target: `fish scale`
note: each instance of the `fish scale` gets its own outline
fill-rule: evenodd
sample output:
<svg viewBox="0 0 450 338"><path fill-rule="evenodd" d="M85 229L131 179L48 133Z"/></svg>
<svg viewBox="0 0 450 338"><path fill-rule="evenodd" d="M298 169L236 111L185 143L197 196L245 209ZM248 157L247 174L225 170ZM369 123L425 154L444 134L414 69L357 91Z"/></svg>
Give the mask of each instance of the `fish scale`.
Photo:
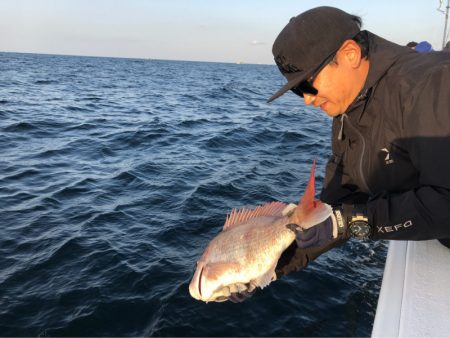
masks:
<svg viewBox="0 0 450 338"><path fill-rule="evenodd" d="M210 250L214 252L210 258L210 262L233 261L239 262L245 264L248 257L252 257L255 261L266 255L275 258L277 255L272 252L279 252L280 246L290 245L296 236L292 232L284 226L289 223L288 217L283 217L276 222L272 219L263 216L253 219L262 223L255 229L254 225L249 222L233 228L221 233L212 241ZM251 232L251 236L243 242L240 238L245 238L248 232ZM274 247L274 242L279 244Z"/></svg>

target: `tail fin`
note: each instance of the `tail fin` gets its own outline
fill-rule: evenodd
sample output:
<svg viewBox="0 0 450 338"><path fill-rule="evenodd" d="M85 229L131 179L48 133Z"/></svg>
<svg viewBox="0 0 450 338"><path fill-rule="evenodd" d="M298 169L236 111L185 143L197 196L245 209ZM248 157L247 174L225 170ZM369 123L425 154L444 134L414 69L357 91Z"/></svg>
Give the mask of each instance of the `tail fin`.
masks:
<svg viewBox="0 0 450 338"><path fill-rule="evenodd" d="M301 228L305 229L324 221L326 219L331 215L332 209L329 205L325 204L318 200L315 200L315 171L316 161L314 160L307 186L305 190L304 194L301 198L298 206L295 210L291 217L291 222L297 224Z"/></svg>
<svg viewBox="0 0 450 338"><path fill-rule="evenodd" d="M312 211L313 208L314 210L315 204L315 172L316 162L314 159L313 163L308 182L307 186L303 195L300 199L299 204L299 206L303 213L307 213L308 211Z"/></svg>

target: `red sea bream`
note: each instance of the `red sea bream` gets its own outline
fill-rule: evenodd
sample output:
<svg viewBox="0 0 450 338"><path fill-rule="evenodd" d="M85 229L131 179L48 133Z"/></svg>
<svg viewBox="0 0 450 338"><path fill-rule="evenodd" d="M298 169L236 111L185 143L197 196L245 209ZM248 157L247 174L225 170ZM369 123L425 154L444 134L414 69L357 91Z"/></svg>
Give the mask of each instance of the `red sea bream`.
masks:
<svg viewBox="0 0 450 338"><path fill-rule="evenodd" d="M302 228L307 228L323 221L331 215L331 207L319 201L314 199L315 191L314 162L306 190L298 205L279 202L274 202L251 209L233 210L227 218L222 231L211 241L197 263L197 267L189 287L190 294L195 299L207 302L214 301L226 301L231 293L245 290L249 285L251 289L258 287L263 288L276 279L275 268L282 253L295 239L295 233L286 225L297 224Z"/></svg>

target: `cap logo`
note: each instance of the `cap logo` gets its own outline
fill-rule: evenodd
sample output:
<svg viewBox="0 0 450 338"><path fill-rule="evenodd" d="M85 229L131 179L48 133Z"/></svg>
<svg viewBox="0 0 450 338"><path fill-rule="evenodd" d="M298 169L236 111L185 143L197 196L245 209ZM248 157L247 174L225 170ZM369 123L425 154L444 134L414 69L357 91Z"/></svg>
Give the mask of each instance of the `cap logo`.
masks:
<svg viewBox="0 0 450 338"><path fill-rule="evenodd" d="M279 69L283 74L294 73L303 71L303 69L297 67L297 66L290 63L286 62L286 58L284 56L278 55L275 59L275 61Z"/></svg>

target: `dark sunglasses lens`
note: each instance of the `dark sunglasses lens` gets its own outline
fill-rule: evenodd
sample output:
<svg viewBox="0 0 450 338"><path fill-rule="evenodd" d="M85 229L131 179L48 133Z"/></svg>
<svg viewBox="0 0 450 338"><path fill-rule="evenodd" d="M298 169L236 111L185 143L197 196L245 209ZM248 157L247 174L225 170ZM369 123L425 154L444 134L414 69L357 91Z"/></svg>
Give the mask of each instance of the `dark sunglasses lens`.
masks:
<svg viewBox="0 0 450 338"><path fill-rule="evenodd" d="M306 81L304 81L300 83L300 84L290 90L301 97L303 97L304 94L317 95L318 92L317 89L312 86L310 82Z"/></svg>

